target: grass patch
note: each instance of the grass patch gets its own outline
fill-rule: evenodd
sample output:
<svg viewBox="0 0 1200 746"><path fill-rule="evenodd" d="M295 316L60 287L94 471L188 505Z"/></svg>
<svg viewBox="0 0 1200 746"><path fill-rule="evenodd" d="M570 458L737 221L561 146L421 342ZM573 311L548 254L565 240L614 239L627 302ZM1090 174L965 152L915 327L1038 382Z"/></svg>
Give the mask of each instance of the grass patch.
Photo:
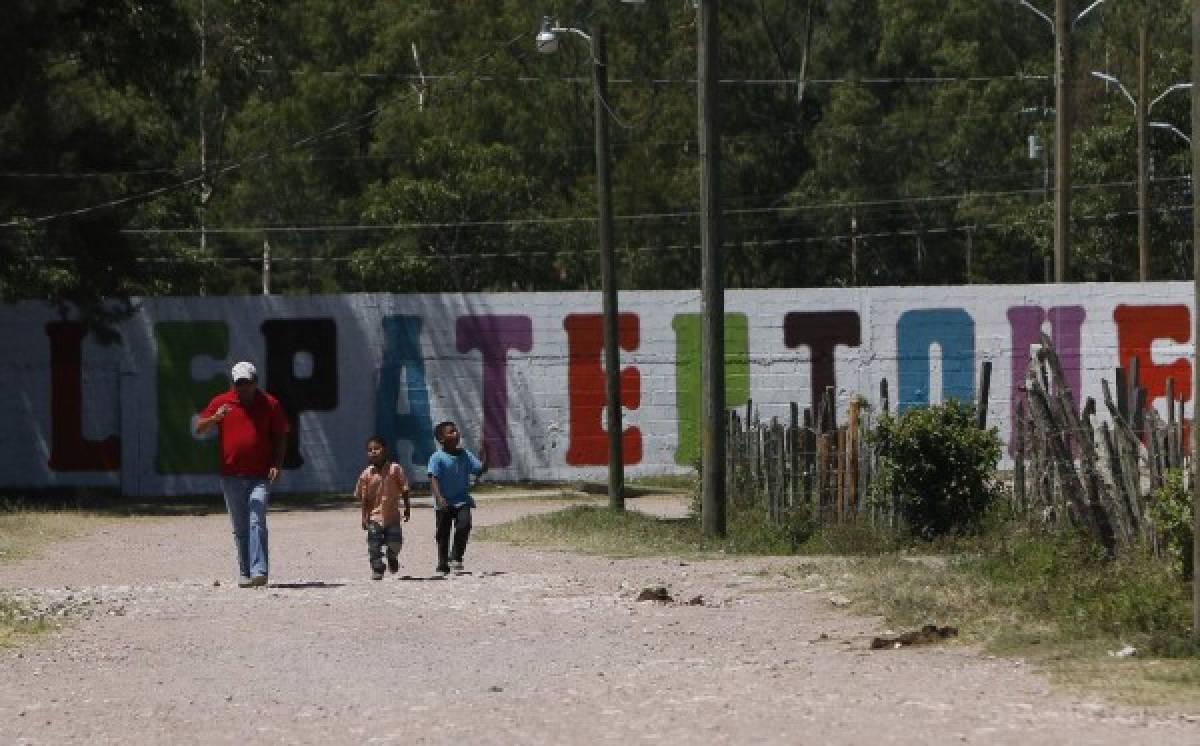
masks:
<svg viewBox="0 0 1200 746"><path fill-rule="evenodd" d="M35 555L40 550L51 543L91 531L112 519L90 513L69 511L50 512L15 509L11 507L0 509L0 562L14 561Z"/></svg>
<svg viewBox="0 0 1200 746"><path fill-rule="evenodd" d="M1200 705L1200 659L1190 639L1191 589L1171 563L1134 550L1112 561L1076 536L1035 534L1009 526L971 542L972 551L941 557L899 552L867 557L847 557L833 567L808 564L793 571L798 575L820 572L827 582L855 600L857 612L882 614L893 626L906 629L929 623L957 626L964 639L980 643L995 654L1025 658L1045 670L1061 687L1103 696L1118 703L1142 705ZM1137 649L1137 658L1118 658L1109 654L1128 645Z"/></svg>
<svg viewBox="0 0 1200 746"><path fill-rule="evenodd" d="M110 522L113 519L89 513L69 511L48 512L27 510L10 502L0 506L0 563L15 561L35 556L53 543L91 531ZM0 591L0 647L14 645L21 637L45 631L49 627L48 622L29 613L27 605L6 597Z"/></svg>
<svg viewBox="0 0 1200 746"><path fill-rule="evenodd" d="M0 596L0 648L12 646L22 637L46 631L50 626L44 619L31 619L27 609L24 605L16 601Z"/></svg>

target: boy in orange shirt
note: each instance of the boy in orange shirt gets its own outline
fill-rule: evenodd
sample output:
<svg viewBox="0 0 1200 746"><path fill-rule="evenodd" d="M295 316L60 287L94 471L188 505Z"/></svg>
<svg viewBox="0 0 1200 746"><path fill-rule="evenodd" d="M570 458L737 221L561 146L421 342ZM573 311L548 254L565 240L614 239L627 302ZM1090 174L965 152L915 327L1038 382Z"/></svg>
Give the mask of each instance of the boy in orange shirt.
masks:
<svg viewBox="0 0 1200 746"><path fill-rule="evenodd" d="M361 504L361 526L367 533L368 554L374 580L381 580L384 572L382 549L386 545L387 567L392 574L399 570L398 555L403 543L402 523L410 520L410 506L409 487L404 471L400 465L388 459L387 447L383 438L377 435L367 440L367 452L368 464L358 479L354 494ZM403 511L401 515L398 502L403 499Z"/></svg>

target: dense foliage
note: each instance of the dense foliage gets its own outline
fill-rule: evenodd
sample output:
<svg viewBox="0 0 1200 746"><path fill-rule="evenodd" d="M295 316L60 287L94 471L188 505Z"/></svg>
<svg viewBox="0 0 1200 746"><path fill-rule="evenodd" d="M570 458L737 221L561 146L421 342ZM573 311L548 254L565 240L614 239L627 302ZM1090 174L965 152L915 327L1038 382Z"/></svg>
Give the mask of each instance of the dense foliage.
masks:
<svg viewBox="0 0 1200 746"><path fill-rule="evenodd" d="M257 293L264 245L270 244L275 292L571 289L596 287L593 115L589 49L579 36L564 37L557 55L538 55L532 40L544 12L571 26L608 29L617 243L623 288L694 287L698 282L695 14L688 0L652 0L639 6L608 0L347 3L330 0L16 0L8 4L0 44L0 299L72 300L97 310L102 300L135 294ZM721 5L723 193L729 286L824 286L964 282L1040 282L1050 249L1051 211L1043 185L1053 164L1029 159L1027 138L1035 133L1053 154L1052 38L1048 25L1018 4L975 0L725 0ZM1138 25L1151 28L1150 97L1188 76L1187 4L1181 0L1104 3L1079 24L1076 38L1075 279L1135 280L1135 138L1132 107L1116 88L1086 74L1105 69L1134 89ZM1153 276L1165 279L1189 274L1190 192L1186 144L1167 129L1153 129ZM1152 118L1188 130L1188 95L1175 93L1156 105Z"/></svg>
<svg viewBox="0 0 1200 746"><path fill-rule="evenodd" d="M1002 494L996 472L1002 445L995 430L981 430L975 425L974 409L956 400L951 400L943 404L910 409L897 417L884 417L872 436L878 445L880 462L878 478L873 486L875 499L895 500L912 535L927 539L949 534L975 533L980 531L991 507Z"/></svg>

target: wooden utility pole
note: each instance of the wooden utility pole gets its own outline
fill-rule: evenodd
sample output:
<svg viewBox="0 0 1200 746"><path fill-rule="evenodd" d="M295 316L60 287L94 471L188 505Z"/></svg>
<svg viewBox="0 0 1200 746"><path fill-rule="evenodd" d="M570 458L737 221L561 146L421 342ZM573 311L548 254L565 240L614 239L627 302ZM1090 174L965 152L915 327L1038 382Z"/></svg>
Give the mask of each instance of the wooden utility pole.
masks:
<svg viewBox="0 0 1200 746"><path fill-rule="evenodd" d="M604 357L607 411L608 461L608 487L610 508L619 511L624 510L623 438L622 407L620 385L620 364L618 346L618 306L615 259L613 241L612 193L609 154L607 49L604 27L598 26L593 29L591 40L593 59L593 70L595 122L595 151L599 221L598 229L601 269Z"/></svg>
<svg viewBox="0 0 1200 746"><path fill-rule="evenodd" d="M1139 42L1137 95L1135 103L1137 135L1138 223L1139 281L1146 283L1149 279L1150 234L1149 227L1149 191L1150 187L1149 170L1148 127L1149 92L1148 78L1149 74L1149 34L1147 26L1143 22L1138 31Z"/></svg>
<svg viewBox="0 0 1200 746"><path fill-rule="evenodd" d="M718 0L699 0L697 7L698 51L698 140L702 164L700 204L701 222L703 326L702 359L703 418L702 439L702 527L705 534L711 536L726 536L726 435L724 349L724 315L723 256L719 188L719 170L720 164L718 86L719 81L718 48Z"/></svg>
<svg viewBox="0 0 1200 746"><path fill-rule="evenodd" d="M1056 98L1055 132L1056 146L1055 177L1054 278L1055 283L1066 282L1069 271L1070 248L1071 182L1071 136L1073 125L1073 104L1071 72L1072 68L1072 22L1073 16L1071 0L1056 0L1056 9L1054 21L1055 35L1055 76Z"/></svg>
<svg viewBox="0 0 1200 746"><path fill-rule="evenodd" d="M1193 416L1191 432L1192 441L1191 482L1193 509L1193 537L1200 537L1200 426L1198 426L1200 410L1195 404L1200 395L1200 361L1195 353L1200 346L1200 192L1197 188L1197 180L1200 176L1200 130L1200 86L1193 85L1191 92L1191 116L1193 137L1191 142L1192 160L1193 228L1193 274L1194 294L1192 314L1193 371ZM1194 641L1200 641L1200 541L1193 540L1193 611L1192 636ZM1192 21L1191 25L1192 51L1191 80L1200 82L1200 0L1192 0Z"/></svg>

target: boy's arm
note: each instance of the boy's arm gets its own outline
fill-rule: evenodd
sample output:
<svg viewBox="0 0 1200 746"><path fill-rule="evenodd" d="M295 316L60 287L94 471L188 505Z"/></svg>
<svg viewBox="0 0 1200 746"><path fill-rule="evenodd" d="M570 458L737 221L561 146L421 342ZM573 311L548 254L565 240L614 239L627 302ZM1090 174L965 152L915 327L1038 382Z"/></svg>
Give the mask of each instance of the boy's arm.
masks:
<svg viewBox="0 0 1200 746"><path fill-rule="evenodd" d="M437 508L444 509L448 507L448 504L441 492L437 477L431 473L430 476L431 491Z"/></svg>
<svg viewBox="0 0 1200 746"><path fill-rule="evenodd" d="M361 477L356 483L354 495L360 502L361 514L361 525L363 530L367 530L369 513L366 494Z"/></svg>
<svg viewBox="0 0 1200 746"><path fill-rule="evenodd" d="M405 473L402 467L398 464L394 464L393 469L394 478L398 485L404 506L403 513L403 519L406 523L410 517L410 491L408 481Z"/></svg>

